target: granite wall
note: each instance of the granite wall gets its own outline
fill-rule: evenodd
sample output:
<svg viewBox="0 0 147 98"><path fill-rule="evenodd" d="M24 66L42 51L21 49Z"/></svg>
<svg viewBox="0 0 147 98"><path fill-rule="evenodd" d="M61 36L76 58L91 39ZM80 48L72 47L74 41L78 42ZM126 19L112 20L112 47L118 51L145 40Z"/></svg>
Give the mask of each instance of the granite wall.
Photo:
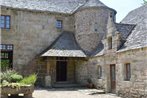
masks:
<svg viewBox="0 0 147 98"><path fill-rule="evenodd" d="M42 53L46 48L50 46L53 41L60 35L62 31L67 31L74 32L74 17L69 15L53 13L45 12L34 11L24 10L14 9L2 7L1 12L2 15L10 15L11 17L11 28L9 29L2 29L1 32L1 37L2 35L1 42L3 44L12 44L14 45L13 58L13 66L16 70L17 69L22 72L24 67L28 68L28 70L31 69L32 64L35 64L31 62L37 57L41 55L39 54ZM63 28L62 30L58 30L56 27L56 20L59 19L63 21ZM27 65L29 65L29 69L28 67Z"/></svg>

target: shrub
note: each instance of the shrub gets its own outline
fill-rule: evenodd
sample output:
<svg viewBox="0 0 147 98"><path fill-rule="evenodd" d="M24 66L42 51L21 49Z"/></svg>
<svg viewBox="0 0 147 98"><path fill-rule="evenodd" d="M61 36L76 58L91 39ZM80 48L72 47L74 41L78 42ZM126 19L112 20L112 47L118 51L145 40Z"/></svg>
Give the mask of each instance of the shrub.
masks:
<svg viewBox="0 0 147 98"><path fill-rule="evenodd" d="M23 84L34 85L37 79L37 75L35 74L33 74L29 76L24 78L24 79L19 82Z"/></svg>
<svg viewBox="0 0 147 98"><path fill-rule="evenodd" d="M17 72L13 70L8 70L4 72L1 72L0 74L1 80L0 78L2 84L3 79L4 80L5 80L9 82L11 82L11 75L17 74Z"/></svg>
<svg viewBox="0 0 147 98"><path fill-rule="evenodd" d="M14 74L12 75L11 76L11 82L18 82L22 80L23 78L23 76L22 75Z"/></svg>

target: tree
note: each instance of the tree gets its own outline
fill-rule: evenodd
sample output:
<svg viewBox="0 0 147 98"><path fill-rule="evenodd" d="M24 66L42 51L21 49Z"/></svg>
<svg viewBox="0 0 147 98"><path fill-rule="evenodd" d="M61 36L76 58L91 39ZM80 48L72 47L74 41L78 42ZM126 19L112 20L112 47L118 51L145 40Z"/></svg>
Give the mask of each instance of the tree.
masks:
<svg viewBox="0 0 147 98"><path fill-rule="evenodd" d="M147 4L147 0L143 0L144 4Z"/></svg>

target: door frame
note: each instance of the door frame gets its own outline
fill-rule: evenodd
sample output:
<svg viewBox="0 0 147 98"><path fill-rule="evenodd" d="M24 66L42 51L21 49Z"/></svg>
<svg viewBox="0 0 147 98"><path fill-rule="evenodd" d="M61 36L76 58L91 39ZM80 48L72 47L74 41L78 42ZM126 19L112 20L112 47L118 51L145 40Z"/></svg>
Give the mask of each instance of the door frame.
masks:
<svg viewBox="0 0 147 98"><path fill-rule="evenodd" d="M67 80L67 66L68 62L67 64L67 58L61 57L57 57L56 60L56 82L66 82ZM64 66L64 69L62 69L63 67L61 66ZM64 64L66 65L63 65ZM59 69L58 70L58 68L59 68ZM64 71L63 72L63 70L64 70ZM62 75L62 73L63 73L63 74ZM59 76L58 77L58 75L59 75Z"/></svg>
<svg viewBox="0 0 147 98"><path fill-rule="evenodd" d="M110 64L110 91L111 93L115 93L116 91L116 64Z"/></svg>

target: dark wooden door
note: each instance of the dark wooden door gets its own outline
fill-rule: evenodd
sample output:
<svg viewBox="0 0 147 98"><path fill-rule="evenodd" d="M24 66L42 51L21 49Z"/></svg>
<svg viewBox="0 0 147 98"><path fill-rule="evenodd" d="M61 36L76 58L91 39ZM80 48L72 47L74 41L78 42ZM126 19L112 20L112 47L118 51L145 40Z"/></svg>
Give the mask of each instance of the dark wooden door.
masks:
<svg viewBox="0 0 147 98"><path fill-rule="evenodd" d="M56 80L57 82L62 81L66 81L67 79L67 61L57 61L56 68Z"/></svg>
<svg viewBox="0 0 147 98"><path fill-rule="evenodd" d="M115 64L111 65L110 66L110 76L111 88L111 92L114 93L115 93L116 87L116 77L115 68Z"/></svg>

